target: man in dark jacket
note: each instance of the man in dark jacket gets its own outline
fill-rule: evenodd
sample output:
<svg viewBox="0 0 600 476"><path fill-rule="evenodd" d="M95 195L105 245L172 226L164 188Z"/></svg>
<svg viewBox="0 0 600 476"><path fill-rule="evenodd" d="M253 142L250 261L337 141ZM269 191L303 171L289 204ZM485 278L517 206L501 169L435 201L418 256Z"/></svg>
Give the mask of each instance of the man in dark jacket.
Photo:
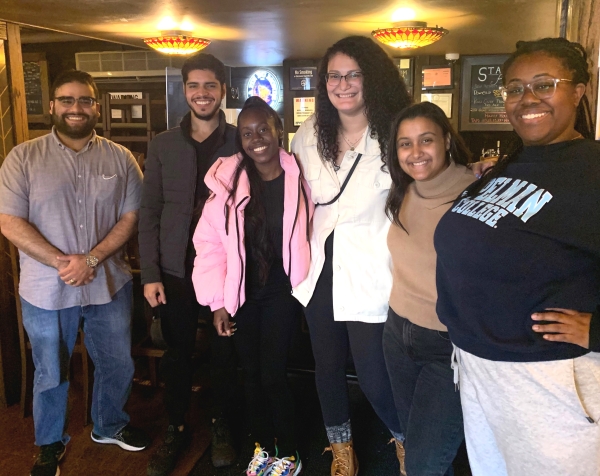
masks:
<svg viewBox="0 0 600 476"><path fill-rule="evenodd" d="M189 437L189 433L184 417L189 408L193 372L192 361L199 315L204 315L212 321L210 310L202 307L197 303L191 279L195 255L192 236L209 193L204 181L205 174L217 158L235 154L235 127L226 123L225 116L220 107L226 92L224 64L210 54L200 53L187 59L182 68L184 91L190 111L183 119L180 126L158 135L150 144L145 169L139 227L139 245L141 261L141 276L145 297L151 306L160 310L161 326L167 349L161 361L161 371L165 380L165 405L170 421L164 441L151 458L148 465L148 476L166 476L172 471ZM229 338L214 336L212 344L211 373L216 400L221 406L215 408L213 418L212 459L214 466L227 466L236 458L224 412L234 393L231 382L235 380L233 348Z"/></svg>

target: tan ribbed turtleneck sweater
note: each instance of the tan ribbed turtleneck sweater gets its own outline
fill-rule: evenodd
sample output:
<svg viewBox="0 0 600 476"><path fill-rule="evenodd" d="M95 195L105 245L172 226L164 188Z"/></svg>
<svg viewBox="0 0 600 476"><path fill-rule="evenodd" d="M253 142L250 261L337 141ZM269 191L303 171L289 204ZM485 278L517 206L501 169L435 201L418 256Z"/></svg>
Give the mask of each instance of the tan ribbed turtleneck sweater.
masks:
<svg viewBox="0 0 600 476"><path fill-rule="evenodd" d="M451 163L449 167L432 180L425 182L413 182L409 185L400 210L400 220L407 232L395 224L391 226L386 240L392 257L393 267L393 284L389 304L395 313L417 325L430 329L446 331L446 327L440 322L436 313L437 292L436 287L436 256L433 239L435 229L442 216L450 207L452 203L465 188L475 180L471 171L464 166Z"/></svg>

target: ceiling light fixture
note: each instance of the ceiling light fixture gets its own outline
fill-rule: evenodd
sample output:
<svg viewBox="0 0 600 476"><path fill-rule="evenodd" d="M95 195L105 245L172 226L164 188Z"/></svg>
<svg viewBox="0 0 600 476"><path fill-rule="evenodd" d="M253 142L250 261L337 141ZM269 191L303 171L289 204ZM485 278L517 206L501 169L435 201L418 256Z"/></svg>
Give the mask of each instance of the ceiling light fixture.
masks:
<svg viewBox="0 0 600 476"><path fill-rule="evenodd" d="M428 27L426 22L410 21L412 22L403 22L395 23L393 27L374 30L371 34L376 39L386 45L401 49L412 49L425 46L433 43L437 41L450 31L440 27Z"/></svg>
<svg viewBox="0 0 600 476"><path fill-rule="evenodd" d="M203 49L211 43L210 40L192 36L187 36L185 31L177 30L173 30L169 31L161 31L161 36L157 37L145 38L143 40L145 44L162 53L172 55L187 55L198 52Z"/></svg>

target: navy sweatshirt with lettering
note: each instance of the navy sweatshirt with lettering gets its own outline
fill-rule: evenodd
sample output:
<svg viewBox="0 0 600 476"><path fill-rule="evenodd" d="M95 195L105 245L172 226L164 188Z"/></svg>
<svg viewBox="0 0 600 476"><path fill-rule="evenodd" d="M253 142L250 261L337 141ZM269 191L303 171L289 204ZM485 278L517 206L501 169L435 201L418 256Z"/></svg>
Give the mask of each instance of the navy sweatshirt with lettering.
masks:
<svg viewBox="0 0 600 476"><path fill-rule="evenodd" d="M532 329L531 314L550 308L561 308L593 313L590 334L591 351L600 351L600 169L600 144L586 140L574 140L545 146L525 147L515 162L511 163L500 177L494 179L472 200L463 193L439 222L434 239L437 256L437 313L442 323L447 326L453 343L465 351L489 360L523 362L559 360L578 357L590 351L577 345L547 341Z"/></svg>

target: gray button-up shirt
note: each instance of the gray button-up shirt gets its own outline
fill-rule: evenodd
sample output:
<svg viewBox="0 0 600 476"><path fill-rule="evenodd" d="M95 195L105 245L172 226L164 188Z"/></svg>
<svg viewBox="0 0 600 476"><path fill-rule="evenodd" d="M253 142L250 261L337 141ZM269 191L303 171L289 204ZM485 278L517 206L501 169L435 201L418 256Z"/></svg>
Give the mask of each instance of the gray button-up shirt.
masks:
<svg viewBox="0 0 600 476"><path fill-rule="evenodd" d="M25 218L51 244L66 254L87 254L109 233L123 214L139 209L142 178L141 171L132 155L126 148L94 134L88 144L78 153L63 145L54 131L50 134L24 143L12 149L0 169L0 213ZM43 309L54 310L77 306L104 304L110 302L113 295L132 278L129 267L121 250L97 266L95 279L88 285L77 287L65 285L54 268L47 266L20 252L21 272L19 294L28 302Z"/></svg>

